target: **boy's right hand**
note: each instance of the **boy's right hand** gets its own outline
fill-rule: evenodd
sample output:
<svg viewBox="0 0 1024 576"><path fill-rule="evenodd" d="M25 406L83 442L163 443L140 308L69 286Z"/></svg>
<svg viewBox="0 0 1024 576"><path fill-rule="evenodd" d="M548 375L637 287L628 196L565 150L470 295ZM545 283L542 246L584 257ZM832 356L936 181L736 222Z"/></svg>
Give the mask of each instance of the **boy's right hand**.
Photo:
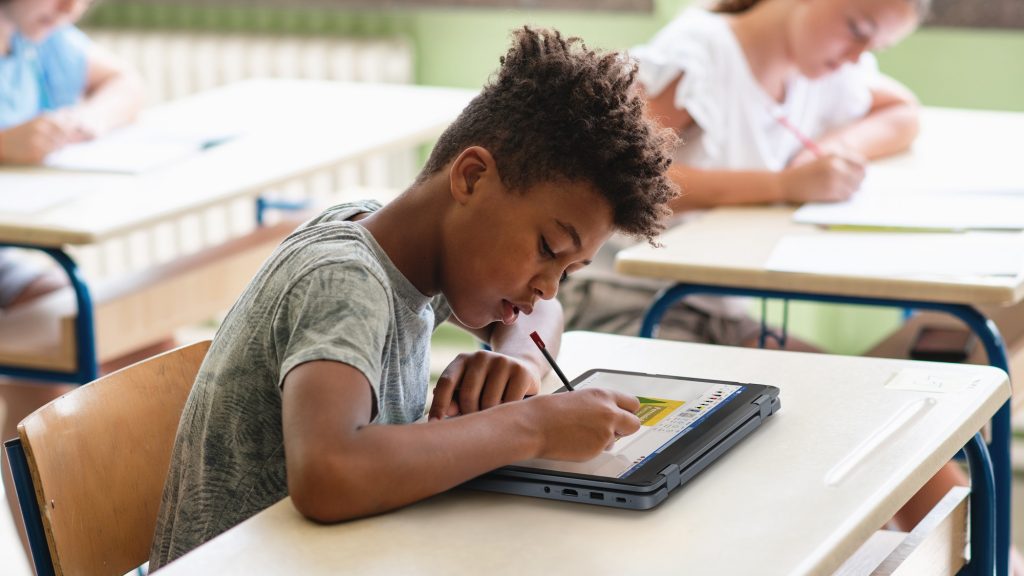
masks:
<svg viewBox="0 0 1024 576"><path fill-rule="evenodd" d="M833 153L829 153L822 157L802 165L789 167L778 173L784 202L792 203L817 202L836 202L846 200L858 190L866 174L866 165L863 160L852 156Z"/></svg>
<svg viewBox="0 0 1024 576"><path fill-rule="evenodd" d="M538 396L525 401L522 405L529 406L536 419L536 425L541 433L542 446L538 457L542 458L571 461L584 461L595 457L608 448L620 437L632 434L638 430L641 424L635 413L641 406L635 396L600 388L586 388L570 392Z"/></svg>

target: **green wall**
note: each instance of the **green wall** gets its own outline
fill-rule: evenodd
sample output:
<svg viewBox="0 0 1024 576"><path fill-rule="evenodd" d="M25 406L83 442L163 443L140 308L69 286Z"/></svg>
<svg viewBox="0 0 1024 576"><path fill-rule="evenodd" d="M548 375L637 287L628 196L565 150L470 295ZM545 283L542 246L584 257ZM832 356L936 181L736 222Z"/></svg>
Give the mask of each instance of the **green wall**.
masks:
<svg viewBox="0 0 1024 576"><path fill-rule="evenodd" d="M482 84L498 64L498 57L505 51L510 29L526 24L556 27L566 34L582 36L590 46L619 50L643 42L688 4L690 0L655 0L654 14L476 9L378 11L345 11L320 9L184 8L177 4L135 4L122 0L108 0L90 14L88 23L106 26L262 31L272 33L310 33L340 35L401 35L409 38L416 50L418 83L476 88ZM926 105L1024 111L1024 30L995 31L925 28L879 57L882 70L906 83ZM899 311L795 304L790 311L791 331L834 352L860 353L899 323ZM770 319L781 319L780 306L771 308Z"/></svg>

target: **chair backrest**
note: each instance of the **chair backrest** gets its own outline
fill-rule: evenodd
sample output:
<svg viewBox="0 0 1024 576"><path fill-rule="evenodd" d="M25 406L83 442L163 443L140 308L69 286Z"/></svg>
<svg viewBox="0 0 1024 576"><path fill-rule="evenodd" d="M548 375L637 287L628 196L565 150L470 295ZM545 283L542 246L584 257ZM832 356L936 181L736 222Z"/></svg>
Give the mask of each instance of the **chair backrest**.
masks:
<svg viewBox="0 0 1024 576"><path fill-rule="evenodd" d="M40 408L18 424L19 436L25 452L55 574L77 575L122 575L147 561L180 414L211 342L203 341L150 358L89 383Z"/></svg>

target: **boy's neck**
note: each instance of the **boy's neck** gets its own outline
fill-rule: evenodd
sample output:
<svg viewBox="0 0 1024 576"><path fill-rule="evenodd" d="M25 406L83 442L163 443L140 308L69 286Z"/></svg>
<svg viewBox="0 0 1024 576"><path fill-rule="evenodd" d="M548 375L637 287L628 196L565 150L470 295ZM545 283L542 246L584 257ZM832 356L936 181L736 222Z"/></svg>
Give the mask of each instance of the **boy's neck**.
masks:
<svg viewBox="0 0 1024 576"><path fill-rule="evenodd" d="M444 178L433 177L423 183L415 184L390 203L368 217L359 221L372 235L397 268L422 294L432 296L440 292L440 256L445 213L451 197Z"/></svg>
<svg viewBox="0 0 1024 576"><path fill-rule="evenodd" d="M733 32L744 53L749 69L757 81L774 100L781 102L785 97L785 87L790 78L798 72L787 47L785 34L787 18L795 3L791 0L762 0L752 8L731 18L729 22Z"/></svg>

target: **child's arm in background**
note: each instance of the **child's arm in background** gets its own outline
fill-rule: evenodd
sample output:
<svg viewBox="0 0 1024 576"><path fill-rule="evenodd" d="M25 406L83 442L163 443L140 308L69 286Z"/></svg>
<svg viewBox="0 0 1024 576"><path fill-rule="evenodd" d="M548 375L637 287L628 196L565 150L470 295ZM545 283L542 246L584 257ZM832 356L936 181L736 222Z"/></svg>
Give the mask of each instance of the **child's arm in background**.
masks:
<svg viewBox="0 0 1024 576"><path fill-rule="evenodd" d="M881 74L871 88L872 105L867 115L861 119L826 134L817 141L822 149L840 154L849 153L871 160L893 155L907 150L918 134L920 104L912 92L899 82ZM791 167L801 166L814 160L813 154L806 150L795 156L790 163Z"/></svg>
<svg viewBox="0 0 1024 576"><path fill-rule="evenodd" d="M518 400L537 394L540 389L540 380L551 369L528 334L537 330L555 356L559 348L563 322L562 308L557 300L538 300L531 315L521 314L516 322L507 326L497 322L483 329L469 329L452 317L450 321L460 326L491 346L493 352L483 350L461 354L445 369L435 386L433 400L429 413L431 419L470 413L490 408L502 403Z"/></svg>
<svg viewBox="0 0 1024 576"><path fill-rule="evenodd" d="M74 107L70 112L87 138L99 136L112 129L134 120L142 105L144 99L142 82L135 72L112 53L95 44L90 44L87 55L87 73L84 97L81 103Z"/></svg>
<svg viewBox="0 0 1024 576"><path fill-rule="evenodd" d="M828 153L823 157L815 159L801 166L794 166L779 172L750 170L743 171L723 170L704 170L674 163L669 174L683 192L671 205L676 212L729 205L776 203L780 202L797 203L812 201L838 201L848 198L859 186L864 176L864 165L861 160L848 154ZM683 78L681 74L657 95L648 96L648 113L664 126L672 128L680 134L695 122L685 108L676 108L674 100L678 82Z"/></svg>
<svg viewBox="0 0 1024 576"><path fill-rule="evenodd" d="M47 155L69 144L93 138L134 119L142 104L142 84L138 77L113 55L94 44L90 44L87 60L86 83L82 101L75 106L43 114L23 123L0 132L0 164L37 164L42 162Z"/></svg>
<svg viewBox="0 0 1024 576"><path fill-rule="evenodd" d="M299 512L319 522L333 522L385 512L439 493L497 467L535 457L582 461L596 456L619 436L631 434L640 427L634 412L640 407L635 397L607 390L587 389L569 393L539 396L459 417L406 425L370 425L375 411L373 390L363 373L343 362L316 361L298 365L284 379L282 418L289 494Z"/></svg>

